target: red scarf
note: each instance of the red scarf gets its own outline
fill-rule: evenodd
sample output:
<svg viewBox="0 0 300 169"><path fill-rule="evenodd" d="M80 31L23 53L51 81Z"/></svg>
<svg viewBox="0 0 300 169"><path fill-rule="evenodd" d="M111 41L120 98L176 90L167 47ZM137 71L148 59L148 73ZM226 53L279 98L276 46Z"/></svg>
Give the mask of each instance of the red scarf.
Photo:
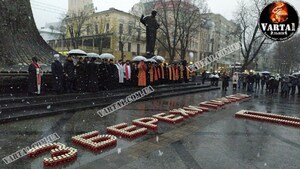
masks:
<svg viewBox="0 0 300 169"><path fill-rule="evenodd" d="M33 62L32 63L35 67L36 68L40 68L40 67L37 63Z"/></svg>
<svg viewBox="0 0 300 169"><path fill-rule="evenodd" d="M126 79L127 80L129 80L129 72L128 67L129 66L125 65Z"/></svg>

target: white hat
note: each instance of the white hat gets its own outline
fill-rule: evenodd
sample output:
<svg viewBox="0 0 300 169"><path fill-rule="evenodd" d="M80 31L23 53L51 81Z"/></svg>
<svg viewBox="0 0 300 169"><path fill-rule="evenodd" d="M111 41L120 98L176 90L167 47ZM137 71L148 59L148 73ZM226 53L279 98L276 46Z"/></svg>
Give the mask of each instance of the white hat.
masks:
<svg viewBox="0 0 300 169"><path fill-rule="evenodd" d="M59 54L54 54L54 57L57 58L59 57Z"/></svg>

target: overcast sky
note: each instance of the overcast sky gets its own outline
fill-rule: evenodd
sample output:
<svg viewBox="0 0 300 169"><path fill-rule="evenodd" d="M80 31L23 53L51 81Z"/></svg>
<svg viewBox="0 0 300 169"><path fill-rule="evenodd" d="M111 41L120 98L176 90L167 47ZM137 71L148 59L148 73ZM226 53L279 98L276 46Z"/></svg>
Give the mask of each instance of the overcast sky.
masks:
<svg viewBox="0 0 300 169"><path fill-rule="evenodd" d="M39 28L43 26L47 23L58 22L64 12L67 12L68 6L68 0L30 0L37 26ZM213 13L218 13L224 15L228 20L233 19L233 12L237 7L237 0L207 0L209 7ZM97 11L101 11L106 10L112 7L123 11L128 12L134 4L139 2L139 0L93 0L95 8L97 6ZM300 8L300 0L284 0L294 6L299 14Z"/></svg>

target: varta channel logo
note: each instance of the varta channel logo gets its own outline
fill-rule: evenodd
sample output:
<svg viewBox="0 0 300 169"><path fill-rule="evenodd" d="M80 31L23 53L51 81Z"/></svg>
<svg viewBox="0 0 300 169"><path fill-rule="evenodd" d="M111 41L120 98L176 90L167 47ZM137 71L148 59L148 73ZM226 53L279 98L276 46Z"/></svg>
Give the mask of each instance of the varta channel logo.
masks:
<svg viewBox="0 0 300 169"><path fill-rule="evenodd" d="M287 3L287 2L280 1L278 2L274 2L266 6L263 10L260 16L259 21L259 26L264 35L270 39L276 41L283 41L287 40L293 36L296 32L298 28L299 22L299 18L297 12L294 7Z"/></svg>

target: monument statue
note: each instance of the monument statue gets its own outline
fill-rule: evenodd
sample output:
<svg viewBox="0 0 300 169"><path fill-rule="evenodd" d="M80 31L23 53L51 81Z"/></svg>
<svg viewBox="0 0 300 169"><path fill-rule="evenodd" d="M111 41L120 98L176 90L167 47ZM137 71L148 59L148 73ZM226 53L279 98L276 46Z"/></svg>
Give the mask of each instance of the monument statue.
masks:
<svg viewBox="0 0 300 169"><path fill-rule="evenodd" d="M145 57L149 58L153 56L154 56L154 51L156 38L156 34L157 30L159 27L159 25L155 17L156 17L157 12L156 11L152 11L151 15L149 16L144 17L144 15L141 16L140 21L140 22L146 26L146 52L147 56Z"/></svg>

